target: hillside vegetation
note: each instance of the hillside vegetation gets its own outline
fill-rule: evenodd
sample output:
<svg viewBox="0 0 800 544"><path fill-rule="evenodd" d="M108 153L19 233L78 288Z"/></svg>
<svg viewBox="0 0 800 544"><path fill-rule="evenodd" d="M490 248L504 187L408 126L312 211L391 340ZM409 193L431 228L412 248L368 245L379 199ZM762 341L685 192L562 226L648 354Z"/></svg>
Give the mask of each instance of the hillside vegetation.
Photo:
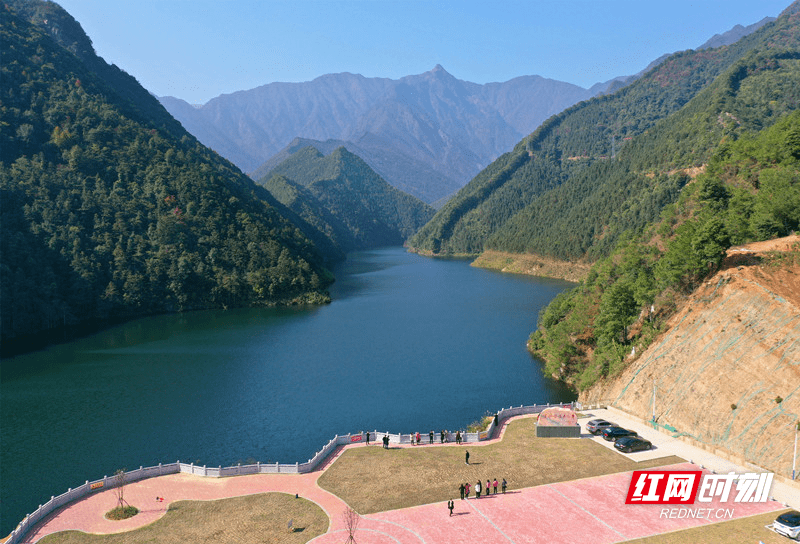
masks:
<svg viewBox="0 0 800 544"><path fill-rule="evenodd" d="M326 156L311 146L300 149L270 171L259 181L276 198L333 241L344 252L372 247L401 244L433 216L434 210L422 201L389 185L361 159L341 146Z"/></svg>
<svg viewBox="0 0 800 544"><path fill-rule="evenodd" d="M612 377L624 370L629 354L643 351L666 327L666 322L707 275L716 271L730 246L785 236L800 229L800 112L794 112L753 136L743 136L736 141L724 142L709 161L704 173L683 189L678 200L663 210L659 222L644 229L638 234L627 234L609 256L596 263L580 286L559 296L539 315L539 328L531 337L529 346L546 361L546 371L572 383L580 390L585 390L602 378Z"/></svg>
<svg viewBox="0 0 800 544"><path fill-rule="evenodd" d="M0 204L2 208L2 341L65 326L94 323L148 313L280 302L327 300L326 287L333 280L316 248L300 230L283 216L291 213L227 161L207 149L186 133L134 79L94 56L90 42L73 19L54 3L29 1L2 5L0 121ZM12 6L18 6L43 29L16 15ZM74 38L58 43L50 35Z"/></svg>
<svg viewBox="0 0 800 544"><path fill-rule="evenodd" d="M704 164L720 143L761 129L797 107L798 49L800 45L797 4L791 5L780 18L734 44L720 48L676 53L632 84L613 94L585 101L549 119L510 152L500 157L457 193L409 243L421 253L475 255L486 249L513 252L529 252L551 257L594 260L608 254L624 231L640 228L657 219L662 207L674 201L689 178L680 170Z"/></svg>

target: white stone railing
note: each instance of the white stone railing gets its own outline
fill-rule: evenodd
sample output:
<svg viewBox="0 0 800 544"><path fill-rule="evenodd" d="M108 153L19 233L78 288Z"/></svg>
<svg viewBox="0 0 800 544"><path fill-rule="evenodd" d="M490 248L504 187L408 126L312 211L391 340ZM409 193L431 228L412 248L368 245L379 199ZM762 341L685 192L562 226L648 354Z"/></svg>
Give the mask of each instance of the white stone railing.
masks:
<svg viewBox="0 0 800 544"><path fill-rule="evenodd" d="M148 467L142 467L125 473L125 484L142 479L177 473L185 473L208 477L227 477L240 475L286 473L302 474L312 472L338 447L349 444L365 442L366 432L334 437L306 463L283 464L277 463L261 463L223 467L210 467L178 462ZM52 496L50 500L25 517L10 534L5 544L15 544L21 541L28 530L56 509L85 496L115 486L118 481L116 475L93 481L87 481L82 485L57 496ZM566 403L511 407L499 410L496 418L499 425L504 420L514 416L538 413L547 408L555 406L575 407L575 403ZM390 444L411 444L413 434L394 434L387 432L370 431L371 442L378 442L388 435ZM490 439L493 435L496 427L494 418L485 431L472 433L462 432L462 443L475 443ZM450 442L455 442L455 432L447 432L446 439ZM435 440L440 438L439 433L435 433ZM428 434L423 434L424 438L428 440Z"/></svg>

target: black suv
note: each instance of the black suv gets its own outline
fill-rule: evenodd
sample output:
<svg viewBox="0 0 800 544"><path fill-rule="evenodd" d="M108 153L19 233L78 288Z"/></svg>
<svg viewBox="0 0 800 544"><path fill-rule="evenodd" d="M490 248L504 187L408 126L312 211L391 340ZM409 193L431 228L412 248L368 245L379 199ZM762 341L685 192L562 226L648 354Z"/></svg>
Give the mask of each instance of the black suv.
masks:
<svg viewBox="0 0 800 544"><path fill-rule="evenodd" d="M623 436L616 440L614 444L615 449L627 453L638 451L650 450L652 446L651 442L637 436Z"/></svg>
<svg viewBox="0 0 800 544"><path fill-rule="evenodd" d="M621 427L617 426L611 426L613 427L608 427L602 430L602 436L605 440L610 441L615 441L619 438L627 436L637 436L636 432L631 430L625 429Z"/></svg>

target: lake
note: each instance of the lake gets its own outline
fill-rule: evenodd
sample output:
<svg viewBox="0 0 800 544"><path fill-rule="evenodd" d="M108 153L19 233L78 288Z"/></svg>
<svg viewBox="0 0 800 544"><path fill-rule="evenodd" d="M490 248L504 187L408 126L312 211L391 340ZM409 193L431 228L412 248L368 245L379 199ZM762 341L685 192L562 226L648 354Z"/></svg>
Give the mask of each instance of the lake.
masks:
<svg viewBox="0 0 800 544"><path fill-rule="evenodd" d="M0 536L8 534L27 513L71 487L115 472L179 460L212 466L256 462L305 462L334 435L369 430L403 433L462 429L486 413L514 405L569 401L575 398L565 387L542 376L540 363L524 347L541 308L571 284L562 281L504 274L470 267L467 261L424 258L397 247L353 253L334 271L337 279L331 290L333 302L326 306L195 312L139 319L63 345L3 360L1 377L0 444Z"/></svg>

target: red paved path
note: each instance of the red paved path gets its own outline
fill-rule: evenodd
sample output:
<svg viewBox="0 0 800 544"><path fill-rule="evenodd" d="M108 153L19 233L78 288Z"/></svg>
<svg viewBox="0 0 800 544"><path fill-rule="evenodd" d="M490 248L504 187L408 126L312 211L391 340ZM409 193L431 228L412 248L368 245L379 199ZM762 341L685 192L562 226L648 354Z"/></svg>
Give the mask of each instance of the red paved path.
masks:
<svg viewBox="0 0 800 544"><path fill-rule="evenodd" d="M479 499L455 500L454 516L450 517L444 502L362 516L356 537L359 544L465 543L476 539L497 542L564 544L576 542L610 543L712 523L709 519L667 519L660 516L661 507L650 505L625 505L624 501L632 474L629 472L523 489ZM56 511L27 533L25 542L33 542L50 533L70 529L94 533L122 532L146 525L163 516L170 502L178 500L210 500L266 492L295 493L318 504L328 515L331 522L328 532L312 540L314 544L339 544L347 538L341 516L347 506L342 500L317 486L317 478L344 450L340 447L320 470L305 475L277 474L214 478L177 474L138 481L127 485L125 494L127 501L140 507L140 514L128 520L111 522L102 515L117 504L112 488L70 504ZM782 509L782 504L772 501L767 503L724 505L732 508L736 518ZM679 470L698 470L697 466L686 463L669 467ZM715 502L701 506L716 511L721 507ZM155 496L166 497L165 503L155 502Z"/></svg>

